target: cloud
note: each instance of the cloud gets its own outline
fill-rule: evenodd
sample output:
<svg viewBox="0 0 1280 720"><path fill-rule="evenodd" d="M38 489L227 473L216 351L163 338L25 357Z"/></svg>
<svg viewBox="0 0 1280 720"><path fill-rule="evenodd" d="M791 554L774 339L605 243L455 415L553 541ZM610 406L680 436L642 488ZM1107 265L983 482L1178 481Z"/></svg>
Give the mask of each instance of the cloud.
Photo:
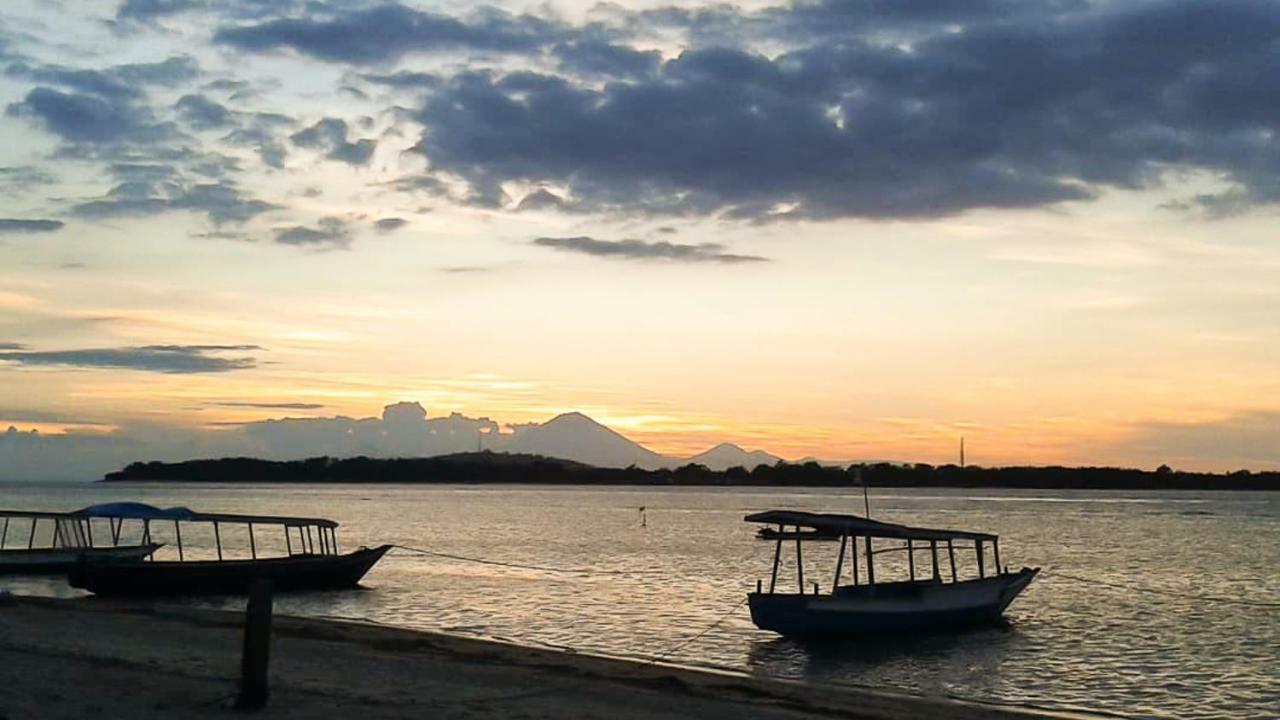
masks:
<svg viewBox="0 0 1280 720"><path fill-rule="evenodd" d="M22 101L10 104L6 110L6 115L34 120L46 129L66 141L76 143L150 143L171 138L174 134L171 126L157 122L151 112L123 97L76 93L66 93L49 87L41 86L31 90Z"/></svg>
<svg viewBox="0 0 1280 720"><path fill-rule="evenodd" d="M135 63L112 66L104 69L88 69L74 68L58 65L42 65L34 66L23 63L15 63L5 68L5 74L10 77L26 78L41 83L61 86L77 92L90 94L113 100L133 100L144 96L146 86L153 85L170 87L189 82L200 74L199 67L195 60L188 56L174 56L163 61L151 63Z"/></svg>
<svg viewBox="0 0 1280 720"><path fill-rule="evenodd" d="M9 166L0 168L0 192L7 194L14 195L31 191L34 187L54 184L57 180L52 174L43 169L32 166Z"/></svg>
<svg viewBox="0 0 1280 720"><path fill-rule="evenodd" d="M0 353L0 361L32 366L64 366L94 368L120 368L174 374L213 373L253 368L258 364L253 357L220 357L219 353L258 350L264 349L255 345L151 345L131 347L82 349L53 351L8 350Z"/></svg>
<svg viewBox="0 0 1280 720"><path fill-rule="evenodd" d="M298 410L312 410L321 409L326 406L322 404L295 402L212 402L208 405L223 407L246 408L273 409Z"/></svg>
<svg viewBox="0 0 1280 720"><path fill-rule="evenodd" d="M315 228L303 226L294 226L277 229L274 236L274 242L281 244L325 250L348 247L351 239L349 227L345 221L337 217L327 217L320 220Z"/></svg>
<svg viewBox="0 0 1280 720"><path fill-rule="evenodd" d="M377 140L363 139L352 142L348 142L348 124L340 119L326 118L313 125L290 136L290 140L299 147L324 151L327 158L353 165L366 165L376 149Z"/></svg>
<svg viewBox="0 0 1280 720"><path fill-rule="evenodd" d="M1111 451L1123 457L1143 457L1153 464L1167 464L1177 469L1216 468L1233 466L1252 469L1280 469L1280 411L1257 411L1234 415L1220 420L1194 423L1153 422L1136 426L1131 436L1116 443Z"/></svg>
<svg viewBox="0 0 1280 720"><path fill-rule="evenodd" d="M63 221L44 219L24 219L0 218L0 234L13 233L44 233L51 232L61 229L64 225Z"/></svg>
<svg viewBox="0 0 1280 720"><path fill-rule="evenodd" d="M655 75L663 56L658 51L638 51L629 47L591 39L581 39L555 45L551 52L557 59L561 70L582 75L627 78L639 78Z"/></svg>
<svg viewBox="0 0 1280 720"><path fill-rule="evenodd" d="M378 230L382 232L391 232L399 229L407 225L408 221L401 218L383 218L376 221L375 225Z"/></svg>
<svg viewBox="0 0 1280 720"><path fill-rule="evenodd" d="M71 207L71 213L76 216L94 219L121 217L147 217L174 211L202 212L213 224L241 223L278 206L248 196L230 182L212 183L193 183L175 179L124 181L112 188L104 198L80 202Z"/></svg>
<svg viewBox="0 0 1280 720"><path fill-rule="evenodd" d="M414 10L394 2L376 7L338 12L326 19L300 18L275 19L257 24L225 27L215 33L214 42L250 51L289 49L314 58L331 62L376 63L395 60L408 53L459 50L503 52L530 52L547 43L559 30L558 24L527 15L517 17L489 7L475 14L468 22L450 16Z"/></svg>
<svg viewBox="0 0 1280 720"><path fill-rule="evenodd" d="M201 8L207 5L206 0L125 0L117 10L116 18L122 20L149 21L162 17Z"/></svg>
<svg viewBox="0 0 1280 720"><path fill-rule="evenodd" d="M1140 189L1158 186L1170 175L1194 169L1219 176L1233 188L1211 209L1222 215L1280 199L1280 146L1273 137L1280 76L1274 70L1274 39L1280 32L1280 5L1260 0L1230 0L1209 6L1184 0L1128 4L990 2L972 3L808 3L751 14L717 8L719 43L695 44L655 69L599 85L556 74L473 70L456 74L429 92L417 117L425 128L417 147L436 173L465 180L473 203L493 205L504 183L532 183L567 188L578 208L655 215L707 215L754 220L939 217L980 208L1025 208L1092 199L1108 188ZM711 33L705 15L673 13L666 20L690 32ZM783 45L768 57L750 49L753 43Z"/></svg>
<svg viewBox="0 0 1280 720"><path fill-rule="evenodd" d="M192 127L196 129L208 129L226 127L232 123L232 114L226 107L201 95L190 94L182 96L175 105L178 115Z"/></svg>
<svg viewBox="0 0 1280 720"><path fill-rule="evenodd" d="M19 343L7 342L0 342L0 350L21 350L27 347L23 344Z"/></svg>
<svg viewBox="0 0 1280 720"><path fill-rule="evenodd" d="M708 262L727 264L766 262L766 257L725 253L722 245L709 243L695 245L660 242L647 242L639 240L606 241L584 236L572 237L540 237L533 241L534 245L595 256L631 260L658 260L693 263Z"/></svg>

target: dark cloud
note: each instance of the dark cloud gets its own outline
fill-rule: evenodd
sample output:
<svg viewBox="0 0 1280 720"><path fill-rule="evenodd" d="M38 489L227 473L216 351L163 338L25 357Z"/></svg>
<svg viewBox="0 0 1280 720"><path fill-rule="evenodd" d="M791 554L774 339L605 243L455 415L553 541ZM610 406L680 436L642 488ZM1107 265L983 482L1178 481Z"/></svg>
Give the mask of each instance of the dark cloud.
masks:
<svg viewBox="0 0 1280 720"><path fill-rule="evenodd" d="M294 226L276 229L273 241L280 244L324 250L348 247L351 239L349 227L345 221L336 217L329 217L319 220L316 227Z"/></svg>
<svg viewBox="0 0 1280 720"><path fill-rule="evenodd" d="M640 78L655 75L662 58L661 53L654 51L638 51L626 46L595 40L583 39L558 44L552 50L562 70L582 75L627 78Z"/></svg>
<svg viewBox="0 0 1280 720"><path fill-rule="evenodd" d="M291 141L299 147L324 151L327 158L353 165L363 165L368 163L376 148L377 140L363 139L352 142L348 140L348 124L340 119L326 118L313 125L290 136Z"/></svg>
<svg viewBox="0 0 1280 720"><path fill-rule="evenodd" d="M1280 4L1258 0L1229 0L1208 6L1183 0L1093 5L980 2L805 4L772 11L751 32L785 43L799 36L798 27L824 28L804 45L769 57L741 49L693 47L647 75L597 85L531 72L463 72L430 93L418 118L426 128L417 146L435 171L466 180L475 204L496 205L508 181L567 186L578 208L656 214L717 214L750 220L936 217L978 208L1034 207L1091 198L1107 188L1141 189L1158 185L1171 173L1199 169L1226 180L1228 192L1195 199L1210 214L1228 214L1280 199L1280 145L1274 141L1280 94L1275 38L1280 36ZM908 27L901 42L885 41L876 28Z"/></svg>
<svg viewBox="0 0 1280 720"><path fill-rule="evenodd" d="M51 351L8 350L0 353L0 361L31 366L63 366L97 368L121 368L175 374L212 373L254 368L258 363L251 357L220 357L220 353L259 350L263 348L253 345L153 345L137 347L101 348Z"/></svg>
<svg viewBox="0 0 1280 720"><path fill-rule="evenodd" d="M48 233L61 229L64 225L63 221L44 219L26 219L0 218L0 234L10 233L15 234Z"/></svg>
<svg viewBox="0 0 1280 720"><path fill-rule="evenodd" d="M21 350L27 348L24 344L9 342L0 342L0 350Z"/></svg>
<svg viewBox="0 0 1280 720"><path fill-rule="evenodd" d="M399 229L408 224L408 221L402 218L383 218L376 221L375 225L378 230L384 232L391 232Z"/></svg>
<svg viewBox="0 0 1280 720"><path fill-rule="evenodd" d="M206 0L125 0L119 7L116 14L117 19L124 20L147 21L179 13L201 8L207 6Z"/></svg>
<svg viewBox="0 0 1280 720"><path fill-rule="evenodd" d="M703 263L707 262L729 264L765 262L767 258L756 256L727 253L722 245L709 243L695 245L664 242L648 242L637 240L606 241L584 236L572 237L541 237L533 241L534 245L595 256L631 260L656 260L693 263Z"/></svg>
<svg viewBox="0 0 1280 720"><path fill-rule="evenodd" d="M441 78L437 75L425 72L399 71L391 74L364 74L359 77L370 83L401 89L429 89L437 87L441 84Z"/></svg>
<svg viewBox="0 0 1280 720"><path fill-rule="evenodd" d="M224 106L201 95L190 94L182 96L175 105L178 115L191 127L199 130L225 127L233 123L232 113Z"/></svg>
<svg viewBox="0 0 1280 720"><path fill-rule="evenodd" d="M540 188L531 192L521 199L516 208L519 211L557 210L566 208L567 204L563 198L544 188Z"/></svg>
<svg viewBox="0 0 1280 720"><path fill-rule="evenodd" d="M323 404L292 402L210 402L209 405L224 407L271 409L300 410L313 410L322 409L327 406Z"/></svg>
<svg viewBox="0 0 1280 720"><path fill-rule="evenodd" d="M245 222L255 216L276 208L273 204L250 197L231 183L190 183L173 179L163 180L142 179L123 182L112 188L104 198L81 202L72 206L71 211L76 216L95 219L122 217L147 217L175 211L203 213L216 225Z"/></svg>
<svg viewBox="0 0 1280 720"><path fill-rule="evenodd" d="M22 101L10 104L6 110L6 115L32 119L65 141L76 143L150 143L171 138L173 134L171 126L157 122L150 110L121 97L107 97L90 94L66 93L49 87L41 86L32 89Z"/></svg>
<svg viewBox="0 0 1280 720"><path fill-rule="evenodd" d="M414 10L391 2L377 7L340 11L325 19L303 18L277 19L255 24L221 28L214 36L215 42L251 51L287 49L322 60L334 62L379 63L397 59L407 53L458 50L505 52L530 52L542 46L559 31L559 25L528 15L516 17L494 9L485 9L466 21L445 15Z"/></svg>

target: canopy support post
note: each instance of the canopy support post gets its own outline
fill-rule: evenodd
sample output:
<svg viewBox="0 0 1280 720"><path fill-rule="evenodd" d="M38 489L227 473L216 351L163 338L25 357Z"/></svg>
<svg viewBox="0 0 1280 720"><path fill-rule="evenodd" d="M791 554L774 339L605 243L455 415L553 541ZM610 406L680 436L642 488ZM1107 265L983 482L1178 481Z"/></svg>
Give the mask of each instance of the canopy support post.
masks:
<svg viewBox="0 0 1280 720"><path fill-rule="evenodd" d="M950 537L947 541L947 547L950 564L951 579L953 583L957 582L956 568L953 543Z"/></svg>
<svg viewBox="0 0 1280 720"><path fill-rule="evenodd" d="M0 549L3 549L6 543L7 539L7 534L10 522L10 518L6 517L3 524L3 531L0 531Z"/></svg>
<svg viewBox="0 0 1280 720"><path fill-rule="evenodd" d="M831 593L834 595L839 584L844 561L845 554L848 537L841 534L841 541Z"/></svg>
<svg viewBox="0 0 1280 720"><path fill-rule="evenodd" d="M908 562L909 570L909 578L913 583L915 580L915 574L914 551L912 539L908 538L907 541Z"/></svg>
<svg viewBox="0 0 1280 720"><path fill-rule="evenodd" d="M933 580L939 583L941 579L939 569L938 553L936 540L930 540L930 546L932 562L932 568Z"/></svg>
<svg viewBox="0 0 1280 720"><path fill-rule="evenodd" d="M867 572L867 581L870 586L875 584L873 556L873 548L872 539L869 534L865 539L865 544Z"/></svg>
<svg viewBox="0 0 1280 720"><path fill-rule="evenodd" d="M28 549L34 549L34 542L38 520L37 518L33 517L32 520Z"/></svg>
<svg viewBox="0 0 1280 720"><path fill-rule="evenodd" d="M175 535L177 540L177 544L179 557L179 561L183 561L184 559L183 549L180 528L179 521L174 519Z"/></svg>
<svg viewBox="0 0 1280 720"><path fill-rule="evenodd" d="M213 524L215 536L215 543L217 551L218 559L220 562L223 558L222 549L220 538L219 524L215 521Z"/></svg>
<svg viewBox="0 0 1280 720"><path fill-rule="evenodd" d="M256 559L256 547L253 529L253 523L248 523L249 536L250 540L251 550L251 555L252 559Z"/></svg>
<svg viewBox="0 0 1280 720"><path fill-rule="evenodd" d="M796 549L797 571L799 594L804 595L804 581L802 555L802 542L800 538L800 527L795 525L796 537Z"/></svg>
<svg viewBox="0 0 1280 720"><path fill-rule="evenodd" d="M851 537L851 547L852 571L854 584L855 586L859 585L860 581L858 569L858 560L857 535Z"/></svg>
<svg viewBox="0 0 1280 720"><path fill-rule="evenodd" d="M779 536L776 542L771 578L769 589L770 594L774 594L780 563L780 557L782 545L782 527L780 524L779 529Z"/></svg>
<svg viewBox="0 0 1280 720"><path fill-rule="evenodd" d="M314 555L314 545L312 537L311 527L309 524L306 528L306 545L309 553Z"/></svg>
<svg viewBox="0 0 1280 720"><path fill-rule="evenodd" d="M993 540L993 546L994 560L996 568L996 574L999 575L1004 574L1004 570L1000 563L998 538Z"/></svg>
<svg viewBox="0 0 1280 720"><path fill-rule="evenodd" d="M284 534L286 539L286 543L287 555L292 556L292 548L290 534L290 530L287 524L284 528Z"/></svg>
<svg viewBox="0 0 1280 720"><path fill-rule="evenodd" d="M330 534L332 542L332 548L335 555L339 553L337 540L336 537L336 528L330 528Z"/></svg>
<svg viewBox="0 0 1280 720"><path fill-rule="evenodd" d="M983 540L975 540L975 550L977 559L979 578L985 577L984 570L984 563Z"/></svg>

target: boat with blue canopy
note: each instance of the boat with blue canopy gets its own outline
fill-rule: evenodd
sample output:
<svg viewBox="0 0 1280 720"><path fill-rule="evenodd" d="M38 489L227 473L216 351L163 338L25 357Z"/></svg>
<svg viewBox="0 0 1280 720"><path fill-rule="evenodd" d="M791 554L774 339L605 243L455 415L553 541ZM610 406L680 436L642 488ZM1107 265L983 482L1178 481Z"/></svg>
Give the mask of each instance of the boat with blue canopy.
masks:
<svg viewBox="0 0 1280 720"><path fill-rule="evenodd" d="M160 548L162 544L146 542L120 544L116 541L107 546L101 534L95 544L92 523L85 517L73 513L15 510L0 510L0 575L63 573L79 562L91 561L98 562L144 559Z"/></svg>
<svg viewBox="0 0 1280 720"><path fill-rule="evenodd" d="M111 503L87 507L72 514L80 518L106 520L115 543L128 534L137 533L144 543L153 542L155 532L163 530L172 536L176 559L102 563L79 562L67 573L71 585L97 594L111 596L144 595L245 594L256 580L270 580L277 591L319 590L353 588L392 546L364 547L345 553L340 552L336 530L339 523L321 518L195 512L187 507L159 508L141 503ZM190 539L193 528L211 529L212 542L201 543L198 549L207 557L195 557L189 539L184 544L184 527ZM234 549L242 556L232 557Z"/></svg>
<svg viewBox="0 0 1280 720"><path fill-rule="evenodd" d="M747 595L752 619L758 627L787 636L816 638L913 632L943 631L995 622L1037 575L1040 569L1025 567L1013 572L1001 565L999 537L988 533L903 526L858 516L782 510L773 510L747 515L744 520L777 528L768 536L775 539L773 565L767 588L758 579L756 591ZM812 593L805 582L803 548L806 541L840 539L835 571L826 593L818 582L812 582ZM795 545L796 592L784 592L778 587L779 571L784 561L784 542L793 540ZM886 581L884 555L902 553L892 567L907 577ZM973 563L957 563L957 553L972 553ZM881 559L881 574L877 578L877 559Z"/></svg>

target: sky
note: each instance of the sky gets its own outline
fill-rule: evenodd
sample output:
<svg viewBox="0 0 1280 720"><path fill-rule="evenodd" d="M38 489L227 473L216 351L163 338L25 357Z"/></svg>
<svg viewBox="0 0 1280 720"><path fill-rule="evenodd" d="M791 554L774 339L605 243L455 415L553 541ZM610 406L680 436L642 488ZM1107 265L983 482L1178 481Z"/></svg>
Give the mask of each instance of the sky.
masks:
<svg viewBox="0 0 1280 720"><path fill-rule="evenodd" d="M0 11L0 398L0 454L13 474L90 475L121 461L253 450L242 439L273 419L377 418L390 403L418 402L432 418L484 418L504 428L578 410L659 452L687 456L723 440L789 457L953 462L963 435L970 463L1116 465L1211 470L1280 469L1280 142L1280 3L1250 0L965 0L707 3L690 1L492 3L248 0L8 0Z"/></svg>

